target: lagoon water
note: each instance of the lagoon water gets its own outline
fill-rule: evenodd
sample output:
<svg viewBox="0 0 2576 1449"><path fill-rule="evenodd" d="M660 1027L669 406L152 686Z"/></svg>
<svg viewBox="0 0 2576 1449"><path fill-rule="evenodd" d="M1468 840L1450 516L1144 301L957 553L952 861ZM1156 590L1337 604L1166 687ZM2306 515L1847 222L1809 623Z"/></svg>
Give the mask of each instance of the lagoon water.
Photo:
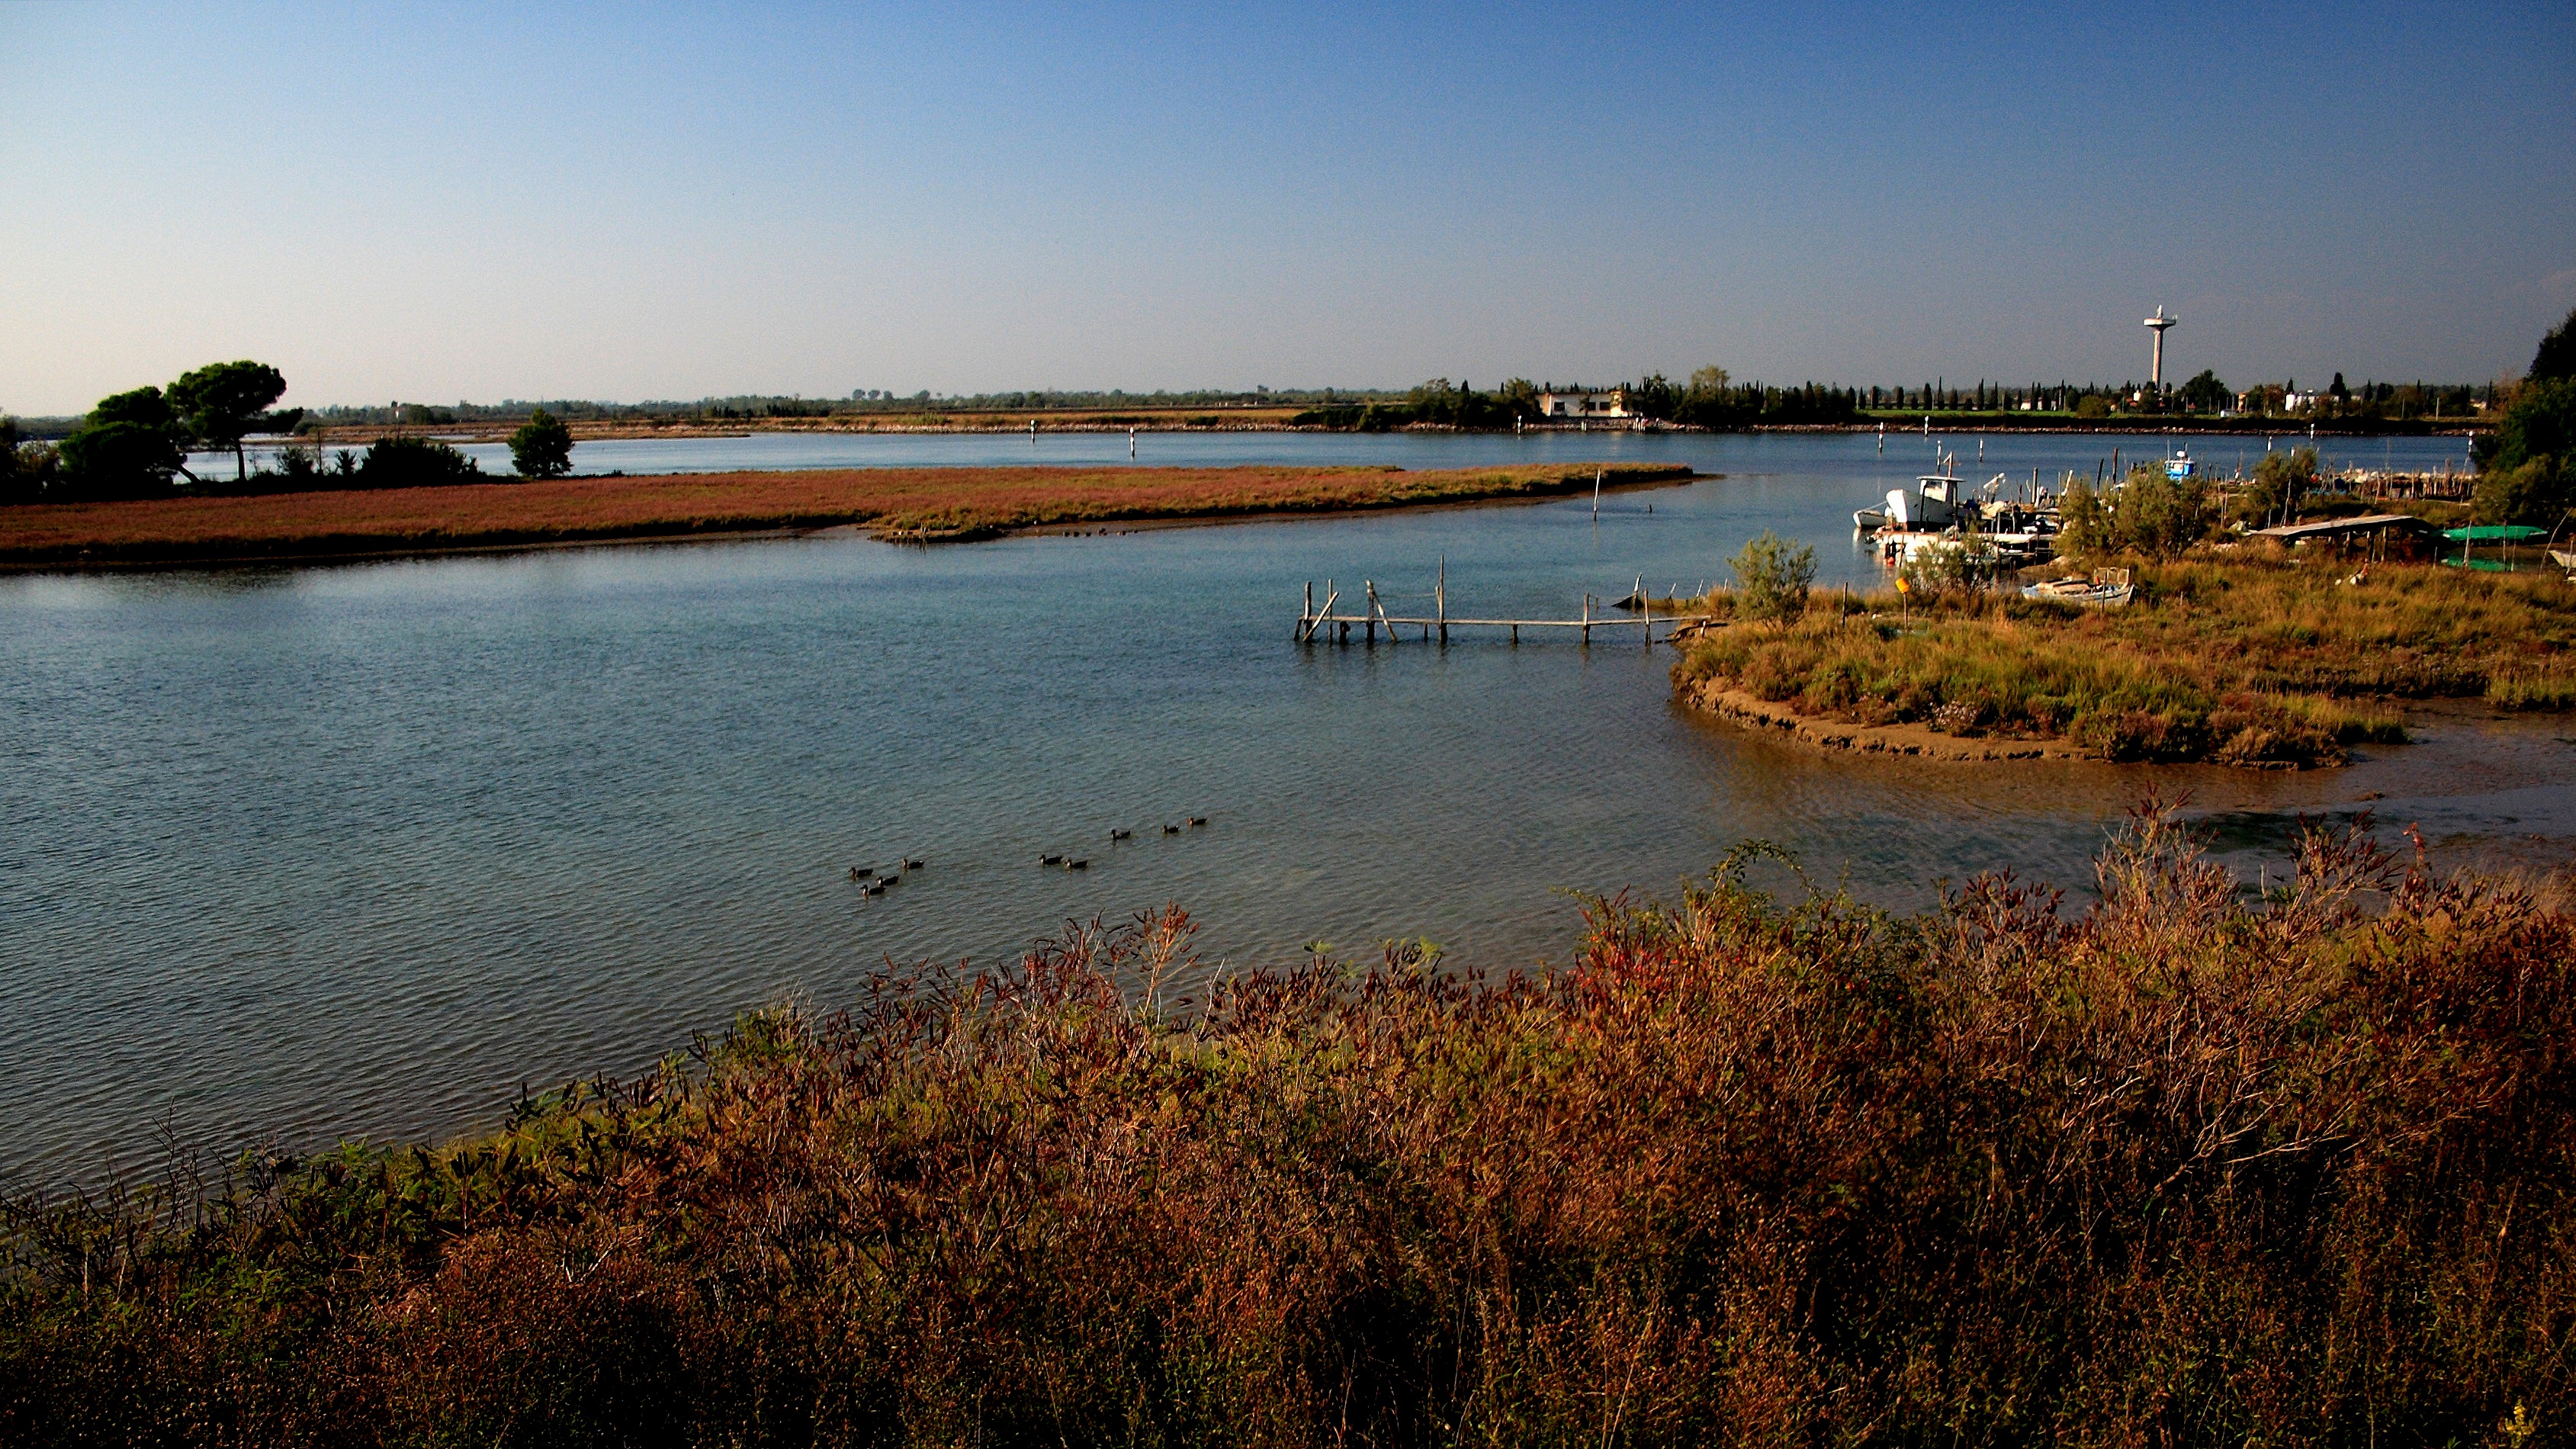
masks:
<svg viewBox="0 0 2576 1449"><path fill-rule="evenodd" d="M164 1138L201 1150L446 1134L492 1119L525 1083L637 1070L746 1008L789 997L839 1004L885 959L995 962L1074 921L1184 904L1211 964L1284 963L1319 939L1364 959L1385 939L1430 937L1460 962L1503 969L1570 953L1585 892L1670 894L1752 836L1784 845L1818 878L1909 908L1976 870L2006 867L2080 887L2105 830L2144 790L2188 791L2250 876L2281 851L2290 821L2381 793L2383 818L2459 845L2543 837L2525 853L2563 859L2576 832L2576 756L2560 723L2508 724L2461 713L2347 771L2284 775L2079 765L1941 766L1818 757L1675 708L1663 652L1562 638L1300 647L1289 636L1306 581L1423 594L1445 558L1452 612L1568 615L1635 582L1694 589L1761 528L1816 543L1825 586L1876 581L1847 519L1930 458L1923 438L1558 435L1540 439L1148 434L1142 462L1395 462L1679 458L1721 478L1590 501L1051 536L922 551L842 536L568 550L338 566L0 579L0 1008L11 1030L0 1073L0 1170L23 1185L149 1166ZM740 438L582 446L584 470L1125 460L1123 435L1050 437ZM1986 473L2050 476L2156 440L2062 436L1987 439ZM846 873L910 854L929 867L873 900ZM2385 444L2401 467L2457 455L2455 438ZM1056 850L1088 855L1082 874L1037 865Z"/></svg>

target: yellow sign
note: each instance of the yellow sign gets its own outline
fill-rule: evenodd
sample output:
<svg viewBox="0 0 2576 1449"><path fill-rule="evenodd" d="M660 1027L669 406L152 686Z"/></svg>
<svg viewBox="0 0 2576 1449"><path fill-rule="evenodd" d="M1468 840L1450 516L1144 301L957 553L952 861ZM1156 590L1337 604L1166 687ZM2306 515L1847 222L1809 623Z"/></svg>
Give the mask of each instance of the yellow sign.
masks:
<svg viewBox="0 0 2576 1449"><path fill-rule="evenodd" d="M1901 594L1910 592L1910 585L1906 578L1901 575L1896 579L1896 588Z"/></svg>

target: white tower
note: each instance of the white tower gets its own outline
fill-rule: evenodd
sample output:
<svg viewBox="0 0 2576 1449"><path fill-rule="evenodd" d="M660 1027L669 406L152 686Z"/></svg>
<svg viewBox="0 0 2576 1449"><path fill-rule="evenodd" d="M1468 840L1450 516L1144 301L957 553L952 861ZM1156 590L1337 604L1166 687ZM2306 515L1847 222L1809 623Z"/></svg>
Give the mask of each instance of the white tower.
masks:
<svg viewBox="0 0 2576 1449"><path fill-rule="evenodd" d="M2154 315L2144 320L2144 325L2153 331L2154 344L2151 383L2160 395L2161 389L2163 340L2166 330L2177 324L2179 319L2166 317L2161 304Z"/></svg>

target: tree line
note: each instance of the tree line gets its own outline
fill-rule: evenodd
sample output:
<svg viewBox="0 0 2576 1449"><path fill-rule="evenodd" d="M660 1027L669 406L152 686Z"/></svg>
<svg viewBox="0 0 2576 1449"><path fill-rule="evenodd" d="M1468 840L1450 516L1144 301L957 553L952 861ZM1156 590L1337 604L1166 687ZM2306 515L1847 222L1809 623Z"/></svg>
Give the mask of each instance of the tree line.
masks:
<svg viewBox="0 0 2576 1449"><path fill-rule="evenodd" d="M1609 387L1509 379L1490 392L1480 392L1467 382L1434 377L1401 395L1339 401L1306 410L1290 419L1292 425L1379 432L1417 425L1474 430L1504 429L1546 417L1542 397L1552 393L1616 393L1627 416L1717 429L1764 425L1858 422L1858 390L1805 383L1795 387L1733 383L1725 368L1701 367L1679 385L1657 373Z"/></svg>
<svg viewBox="0 0 2576 1449"><path fill-rule="evenodd" d="M201 366L165 386L147 386L104 397L59 443L25 439L15 419L0 418L0 503L27 504L414 486L481 480L480 463L447 443L403 435L382 436L362 451L343 449L327 459L312 443L290 442L254 469L244 443L250 436L293 436L310 421L304 408L275 409L287 386L281 371L266 363L241 360ZM517 476L527 480L568 475L574 442L567 425L539 407L509 441ZM191 451L231 451L236 467L233 477L200 476L187 463Z"/></svg>

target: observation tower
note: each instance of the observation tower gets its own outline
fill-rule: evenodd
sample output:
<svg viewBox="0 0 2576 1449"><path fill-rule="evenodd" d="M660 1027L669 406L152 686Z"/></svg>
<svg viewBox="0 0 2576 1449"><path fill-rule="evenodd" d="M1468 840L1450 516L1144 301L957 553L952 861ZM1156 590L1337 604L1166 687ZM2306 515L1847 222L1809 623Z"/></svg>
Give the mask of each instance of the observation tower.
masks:
<svg viewBox="0 0 2576 1449"><path fill-rule="evenodd" d="M2144 320L2143 325L2152 330L2154 342L2151 384L2160 394L2164 334L2166 330L2176 325L2180 319L2167 317L2161 304L2154 315Z"/></svg>

